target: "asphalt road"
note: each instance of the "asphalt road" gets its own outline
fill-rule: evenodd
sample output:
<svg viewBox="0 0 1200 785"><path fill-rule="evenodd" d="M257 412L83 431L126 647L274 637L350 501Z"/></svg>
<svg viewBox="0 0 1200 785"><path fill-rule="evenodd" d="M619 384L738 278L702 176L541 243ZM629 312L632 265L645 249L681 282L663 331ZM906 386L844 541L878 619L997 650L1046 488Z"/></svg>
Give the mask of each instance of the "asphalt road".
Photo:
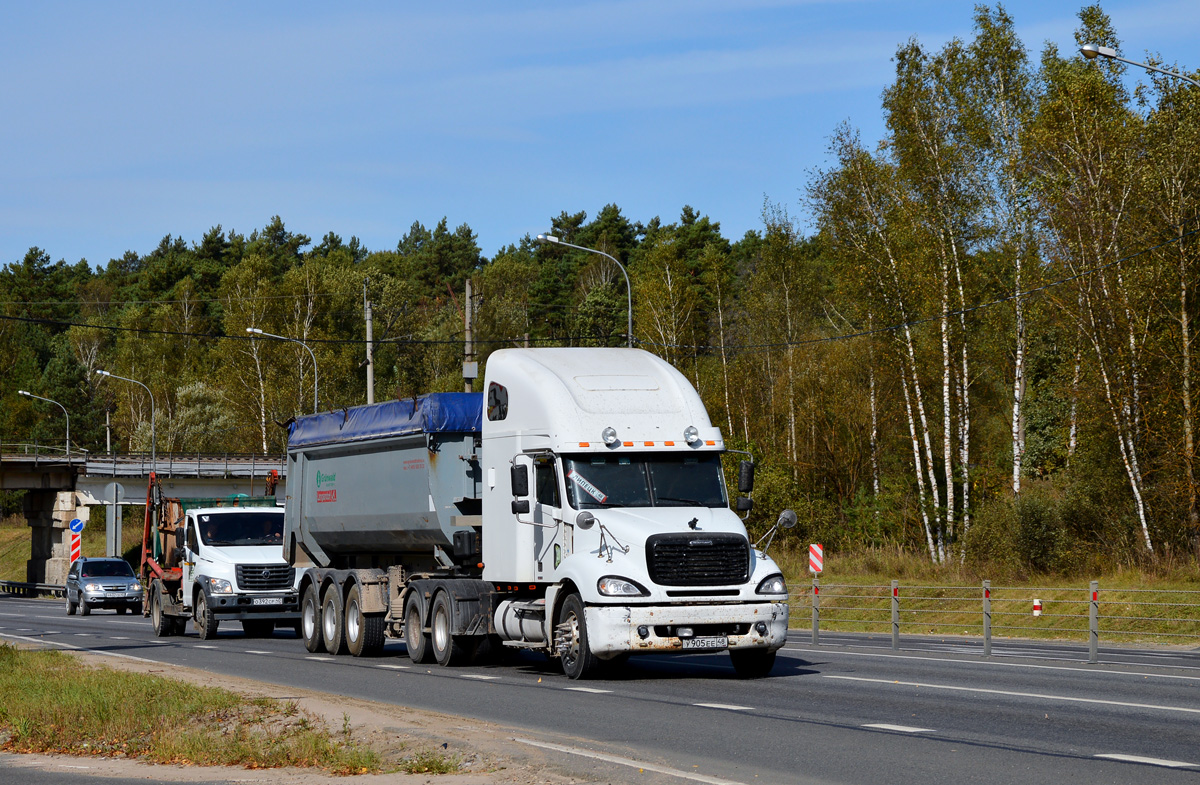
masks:
<svg viewBox="0 0 1200 785"><path fill-rule="evenodd" d="M723 783L1022 783L1200 783L1200 653L1102 648L1100 665L1086 665L1086 649L1059 644L995 642L991 659L982 658L978 642L948 638L905 638L903 651L892 652L889 637L822 634L820 647L809 645L808 635L795 631L769 679L737 680L725 655L635 658L613 678L571 683L540 655L518 652L504 665L451 668L412 665L400 642L388 642L382 658L311 656L289 631L262 640L243 637L236 623L207 643L195 636L155 639L147 619L99 611L87 618L66 616L60 602L0 597L0 638L38 641L155 661L481 719L514 728L514 744L536 744L585 761L606 757L629 761L629 780L643 781L635 767L658 772L664 781Z"/></svg>

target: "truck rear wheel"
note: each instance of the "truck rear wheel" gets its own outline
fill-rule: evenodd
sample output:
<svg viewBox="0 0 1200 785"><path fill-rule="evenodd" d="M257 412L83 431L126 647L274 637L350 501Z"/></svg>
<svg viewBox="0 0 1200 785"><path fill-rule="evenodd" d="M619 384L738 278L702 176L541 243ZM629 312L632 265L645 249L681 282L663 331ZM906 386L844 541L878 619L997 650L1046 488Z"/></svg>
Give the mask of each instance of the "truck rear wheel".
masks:
<svg viewBox="0 0 1200 785"><path fill-rule="evenodd" d="M336 585L332 585L326 590L322 608L321 623L322 637L326 650L331 654L339 655L347 653L348 649L346 644L343 602L339 589Z"/></svg>
<svg viewBox="0 0 1200 785"><path fill-rule="evenodd" d="M195 624L201 640L209 640L216 636L219 623L214 614L208 607L206 597L203 592L199 592L196 599L195 612Z"/></svg>
<svg viewBox="0 0 1200 785"><path fill-rule="evenodd" d="M410 594L406 603L404 621L405 641L409 656L414 663L421 664L432 662L433 656L430 635L423 632L420 603L417 594Z"/></svg>
<svg viewBox="0 0 1200 785"><path fill-rule="evenodd" d="M731 660L736 673L740 678L749 679L755 679L767 676L774 666L776 659L776 652L763 649L747 649L739 650L735 649L730 651Z"/></svg>
<svg viewBox="0 0 1200 785"><path fill-rule="evenodd" d="M345 615L345 635L349 652L354 656L376 656L382 651L384 634L384 616L380 614L366 614L362 611L361 588L357 584L352 586L347 596Z"/></svg>
<svg viewBox="0 0 1200 785"><path fill-rule="evenodd" d="M320 607L316 584L311 584L306 587L301 604L301 618L298 631L304 642L305 648L311 653L317 653L323 649L322 629Z"/></svg>
<svg viewBox="0 0 1200 785"><path fill-rule="evenodd" d="M572 680L586 679L595 673L602 662L591 652L587 634L583 600L578 594L573 593L565 599L559 611L555 628L555 642L565 675Z"/></svg>
<svg viewBox="0 0 1200 785"><path fill-rule="evenodd" d="M460 665L470 657L470 647L464 644L464 636L456 636L452 634L453 624L453 610L449 595L445 590L437 594L432 608L430 641L432 645L433 655L440 666Z"/></svg>

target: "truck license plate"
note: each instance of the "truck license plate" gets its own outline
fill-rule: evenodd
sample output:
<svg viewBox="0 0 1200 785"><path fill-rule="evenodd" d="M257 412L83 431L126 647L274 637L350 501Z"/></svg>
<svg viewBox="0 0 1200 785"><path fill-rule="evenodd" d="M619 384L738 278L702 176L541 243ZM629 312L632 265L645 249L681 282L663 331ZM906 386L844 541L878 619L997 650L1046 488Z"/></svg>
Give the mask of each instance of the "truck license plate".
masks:
<svg viewBox="0 0 1200 785"><path fill-rule="evenodd" d="M257 598L252 598L252 605L281 605L283 602L283 598L277 597L261 597Z"/></svg>
<svg viewBox="0 0 1200 785"><path fill-rule="evenodd" d="M727 636L709 636L703 637L685 638L681 640L683 649L687 650L708 649L726 649L728 646L728 640Z"/></svg>

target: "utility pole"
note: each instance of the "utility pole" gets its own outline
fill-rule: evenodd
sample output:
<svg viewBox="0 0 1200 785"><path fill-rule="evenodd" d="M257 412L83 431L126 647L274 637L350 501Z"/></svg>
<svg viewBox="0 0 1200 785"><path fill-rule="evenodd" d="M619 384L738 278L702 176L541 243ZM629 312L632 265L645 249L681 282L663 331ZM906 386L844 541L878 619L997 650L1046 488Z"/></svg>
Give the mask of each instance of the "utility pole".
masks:
<svg viewBox="0 0 1200 785"><path fill-rule="evenodd" d="M469 277L466 281L466 288L464 318L464 327L465 339L463 372L465 392L472 392L474 379L478 377L478 364L475 360L473 341L473 309L472 284Z"/></svg>
<svg viewBox="0 0 1200 785"><path fill-rule="evenodd" d="M373 355L373 331L372 308L371 303L368 299L367 288L367 280L364 278L364 307L366 331L367 397L367 404L374 404L374 378Z"/></svg>

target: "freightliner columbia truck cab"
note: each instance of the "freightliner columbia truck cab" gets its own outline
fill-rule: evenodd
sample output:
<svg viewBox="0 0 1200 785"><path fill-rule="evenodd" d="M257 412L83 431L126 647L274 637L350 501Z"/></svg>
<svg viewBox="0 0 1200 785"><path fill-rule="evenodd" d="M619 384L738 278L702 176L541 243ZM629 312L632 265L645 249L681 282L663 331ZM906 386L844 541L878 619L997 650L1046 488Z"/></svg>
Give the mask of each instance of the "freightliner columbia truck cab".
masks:
<svg viewBox="0 0 1200 785"><path fill-rule="evenodd" d="M767 674L786 638L789 611L782 572L769 556L751 546L743 522L731 509L720 463L725 447L719 429L712 426L699 395L681 373L652 353L627 349L502 350L491 355L486 370L482 439L484 580L500 585L544 587L544 607L550 618L540 629L570 677L585 675L603 661L641 653L729 651L737 671L750 676ZM494 621L500 635L509 640L536 640L539 632L526 623L542 598L515 597L498 601Z"/></svg>

